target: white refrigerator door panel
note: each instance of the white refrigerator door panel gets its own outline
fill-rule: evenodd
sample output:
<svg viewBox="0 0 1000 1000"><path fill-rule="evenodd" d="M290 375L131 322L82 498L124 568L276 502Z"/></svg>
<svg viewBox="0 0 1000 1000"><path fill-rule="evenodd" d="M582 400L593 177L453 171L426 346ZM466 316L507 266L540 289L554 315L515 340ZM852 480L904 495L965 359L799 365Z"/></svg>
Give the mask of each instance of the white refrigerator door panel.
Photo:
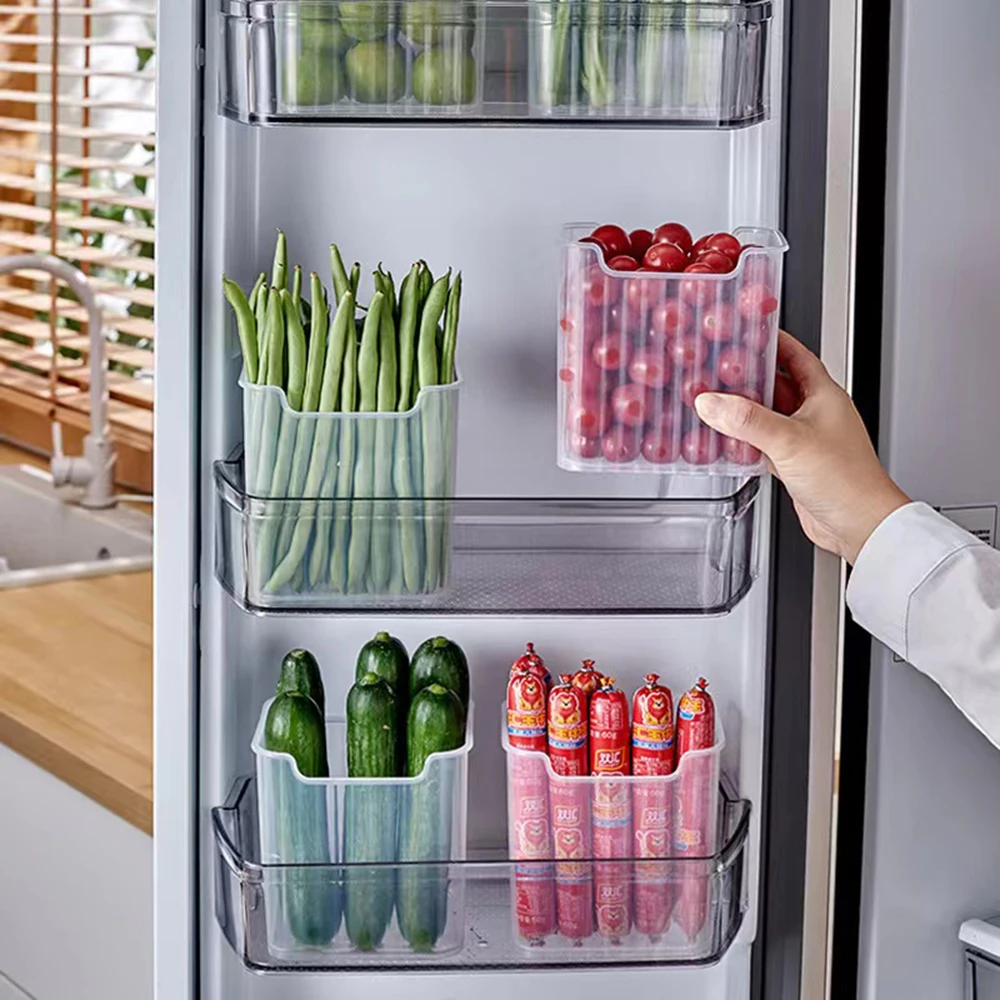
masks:
<svg viewBox="0 0 1000 1000"><path fill-rule="evenodd" d="M972 248L993 247L1000 224L995 168L1000 161L1000 134L994 126L1000 75L995 43L1000 34L1000 7L990 0L965 0L945 13L928 1L894 5L892 28L882 451L892 473L910 495L936 505L996 504L1000 499L1000 463L996 458L996 431L1000 418L996 373L1000 364L1000 289L991 255ZM935 684L876 645L871 693L860 994L869 1000L959 996L963 982L962 948L956 936L962 919L1000 913L1000 795L1000 752L974 730Z"/></svg>

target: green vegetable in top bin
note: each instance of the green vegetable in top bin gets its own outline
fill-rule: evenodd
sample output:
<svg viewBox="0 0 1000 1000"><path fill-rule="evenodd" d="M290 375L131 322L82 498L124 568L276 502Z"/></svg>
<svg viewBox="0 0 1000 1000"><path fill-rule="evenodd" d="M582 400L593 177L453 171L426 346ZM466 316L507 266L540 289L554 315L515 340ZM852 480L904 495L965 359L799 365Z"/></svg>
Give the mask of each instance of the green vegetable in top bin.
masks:
<svg viewBox="0 0 1000 1000"><path fill-rule="evenodd" d="M377 104L398 101L403 95L405 83L405 64L402 51L395 43L377 40L360 42L347 52L345 63L350 98L361 102Z"/></svg>
<svg viewBox="0 0 1000 1000"><path fill-rule="evenodd" d="M346 83L344 69L340 57L334 49L302 53L291 69L294 74L294 92L296 105L300 107L332 105L346 95Z"/></svg>
<svg viewBox="0 0 1000 1000"><path fill-rule="evenodd" d="M472 56L463 51L456 51L449 47L437 49L428 49L419 54L412 65L412 95L417 101L434 106L465 104L474 101L476 86L476 64Z"/></svg>
<svg viewBox="0 0 1000 1000"><path fill-rule="evenodd" d="M350 37L359 41L369 41L384 38L388 32L390 4L384 0L343 0L338 4L343 31Z"/></svg>
<svg viewBox="0 0 1000 1000"><path fill-rule="evenodd" d="M471 18L468 5L458 0L405 0L401 5L401 32L412 45L429 47L442 45L453 46L465 45L471 38Z"/></svg>

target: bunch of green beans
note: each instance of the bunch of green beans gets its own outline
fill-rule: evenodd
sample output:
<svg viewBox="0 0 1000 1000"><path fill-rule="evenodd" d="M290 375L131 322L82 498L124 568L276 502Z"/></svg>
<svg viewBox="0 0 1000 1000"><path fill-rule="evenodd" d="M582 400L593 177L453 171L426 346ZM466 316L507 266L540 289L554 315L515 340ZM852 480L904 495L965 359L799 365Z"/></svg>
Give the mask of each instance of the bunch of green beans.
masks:
<svg viewBox="0 0 1000 1000"><path fill-rule="evenodd" d="M247 493L265 501L251 521L248 574L255 589L273 598L332 595L417 595L435 591L444 585L448 562L447 497L451 493L456 394L421 391L454 382L462 275L433 277L425 261L414 263L397 290L391 273L379 267L372 275L374 292L367 306L357 305L361 267L357 262L348 273L337 245L331 245L332 302L315 272L310 275L308 302L302 293L302 268L289 269L285 235L278 232L270 283L262 272L248 295L225 276L222 291L235 312L243 359L245 477ZM383 419L365 414L394 414Z"/></svg>

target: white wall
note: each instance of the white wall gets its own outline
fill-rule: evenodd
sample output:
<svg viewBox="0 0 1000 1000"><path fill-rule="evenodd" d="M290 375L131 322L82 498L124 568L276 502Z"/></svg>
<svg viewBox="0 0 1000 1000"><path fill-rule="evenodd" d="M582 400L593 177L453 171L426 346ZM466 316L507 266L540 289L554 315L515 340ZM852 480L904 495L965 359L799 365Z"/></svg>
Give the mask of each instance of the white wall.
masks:
<svg viewBox="0 0 1000 1000"><path fill-rule="evenodd" d="M995 449L1000 423L1000 292L995 251L1000 224L1000 131L997 126L1000 73L995 47L1000 34L1000 6L993 0L962 0L945 8L925 0L894 3L888 183L885 379L882 452L899 484L914 497L938 505L1000 502L1000 462ZM932 682L878 646L873 657L860 996L874 1000L961 997L963 957L956 930L964 917L1000 914L1000 753L973 729Z"/></svg>

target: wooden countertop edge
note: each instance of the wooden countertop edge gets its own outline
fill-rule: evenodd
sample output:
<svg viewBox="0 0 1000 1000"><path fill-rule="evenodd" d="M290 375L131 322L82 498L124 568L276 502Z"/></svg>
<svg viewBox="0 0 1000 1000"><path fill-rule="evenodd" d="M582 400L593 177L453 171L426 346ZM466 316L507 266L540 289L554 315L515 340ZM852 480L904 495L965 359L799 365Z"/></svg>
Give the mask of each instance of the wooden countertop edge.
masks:
<svg viewBox="0 0 1000 1000"><path fill-rule="evenodd" d="M0 707L0 742L114 813L122 819L146 833L152 836L153 822L153 806L151 797L144 795L120 781L6 712Z"/></svg>

